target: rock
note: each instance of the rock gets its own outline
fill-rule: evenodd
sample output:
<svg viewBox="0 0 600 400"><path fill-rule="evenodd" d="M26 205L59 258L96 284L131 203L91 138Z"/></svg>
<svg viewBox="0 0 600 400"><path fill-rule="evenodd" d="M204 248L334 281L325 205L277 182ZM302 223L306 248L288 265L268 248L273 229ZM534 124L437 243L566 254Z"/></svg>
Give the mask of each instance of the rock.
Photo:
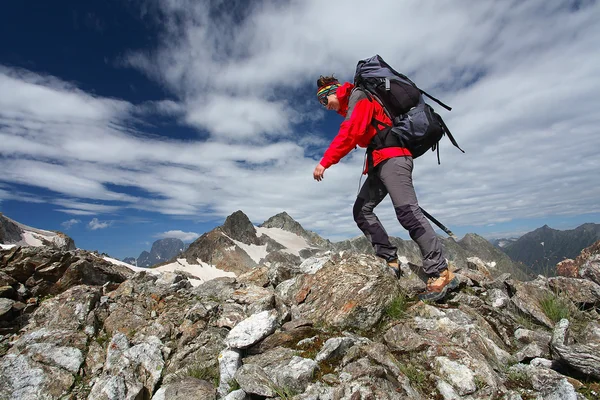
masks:
<svg viewBox="0 0 600 400"><path fill-rule="evenodd" d="M371 328L380 320L385 308L393 299L398 291L398 280L393 278L383 267L381 261L371 256L351 254L343 254L340 258L334 257L313 275L299 275L285 291L280 288L289 281L282 282L276 289L287 304L291 306L292 314L292 319L303 318L330 325L343 329L348 328L358 330Z"/></svg>
<svg viewBox="0 0 600 400"><path fill-rule="evenodd" d="M600 285L592 281L585 279L581 279L562 277L548 278L550 288L557 292L564 294L573 302L581 304L600 304Z"/></svg>
<svg viewBox="0 0 600 400"><path fill-rule="evenodd" d="M530 343L518 351L515 355L515 359L520 362L527 360L531 360L535 358L542 357L548 357L549 353L548 349L544 349L540 347L537 343Z"/></svg>
<svg viewBox="0 0 600 400"><path fill-rule="evenodd" d="M16 299L16 292L12 286L0 286L0 298L5 298Z"/></svg>
<svg viewBox="0 0 600 400"><path fill-rule="evenodd" d="M304 339L314 336L318 331L310 326L300 326L302 327L286 331L276 332L266 338L255 345L247 349L247 354L258 354L263 353L271 349L282 346L285 347L289 347L294 346Z"/></svg>
<svg viewBox="0 0 600 400"><path fill-rule="evenodd" d="M220 327L225 327L231 329L235 327L239 323L248 317L242 305L235 303L225 303L222 307L222 311L219 317L216 322L216 325Z"/></svg>
<svg viewBox="0 0 600 400"><path fill-rule="evenodd" d="M115 389L121 390L124 384L126 396L137 396L143 393L153 393L157 384L161 378L164 362L162 351L163 345L157 337L148 337L145 342L131 346L125 334L119 333L114 336L108 346L106 360L103 370L104 375L93 385L90 395L94 394L95 398L102 398L103 394Z"/></svg>
<svg viewBox="0 0 600 400"><path fill-rule="evenodd" d="M587 279L595 283L600 285L600 240L590 246L582 250L575 260L567 259L557 264L556 269L557 271L557 275L566 277Z"/></svg>
<svg viewBox="0 0 600 400"><path fill-rule="evenodd" d="M237 282L248 285L251 284L262 287L268 287L272 282L269 275L270 268L266 266L262 266L260 267L254 268L247 272L238 276L237 278ZM273 286L277 286L274 283Z"/></svg>
<svg viewBox="0 0 600 400"><path fill-rule="evenodd" d="M223 400L244 400L247 398L247 394L242 389L238 389L231 392L224 397Z"/></svg>
<svg viewBox="0 0 600 400"><path fill-rule="evenodd" d="M499 289L494 288L489 290L488 295L488 299L492 307L497 308L504 308L510 301L509 296L503 291Z"/></svg>
<svg viewBox="0 0 600 400"><path fill-rule="evenodd" d="M0 321L3 320L8 320L12 319L13 315L13 305L15 301L10 299L4 298L0 298Z"/></svg>
<svg viewBox="0 0 600 400"><path fill-rule="evenodd" d="M269 397L273 397L277 394L274 389L276 386L275 384L262 369L262 368L255 364L247 364L238 369L235 375L235 379L238 383L244 392L257 395Z"/></svg>
<svg viewBox="0 0 600 400"><path fill-rule="evenodd" d="M522 312L530 316L540 323L550 328L553 328L554 324L544 313L540 305L540 300L548 296L552 296L553 294L548 288L544 279L537 278L539 279L529 282L508 281L509 285L515 293L511 298L511 302Z"/></svg>
<svg viewBox="0 0 600 400"><path fill-rule="evenodd" d="M273 311L265 311L255 314L244 320L234 327L229 333L225 341L227 345L232 348L243 349L252 346L275 331L277 322L277 314Z"/></svg>
<svg viewBox="0 0 600 400"><path fill-rule="evenodd" d="M567 345L569 322L567 319L561 319L554 330L551 345L551 352L554 359L562 362L574 369L584 374L596 379L600 379L600 344L579 344Z"/></svg>
<svg viewBox="0 0 600 400"><path fill-rule="evenodd" d="M462 396L473 393L478 389L474 381L475 375L469 368L462 364L451 360L446 357L437 357L435 360L439 375L444 378L447 382L451 384L458 394Z"/></svg>
<svg viewBox="0 0 600 400"><path fill-rule="evenodd" d="M531 365L517 364L509 368L509 375L518 376L523 376L527 381L531 388L540 394L540 398L558 400L579 400L580 398L572 384L562 375L550 369L544 368L539 368Z"/></svg>
<svg viewBox="0 0 600 400"><path fill-rule="evenodd" d="M152 398L152 400L216 400L215 388L209 382L191 377L185 377L182 381L167 384L158 389Z"/></svg>
<svg viewBox="0 0 600 400"><path fill-rule="evenodd" d="M324 343L323 347L319 352L315 358L315 362L320 362L328 360L334 358L339 358L343 357L346 351L355 343L354 339L347 337L338 337L334 338L330 338Z"/></svg>
<svg viewBox="0 0 600 400"><path fill-rule="evenodd" d="M254 285L249 285L249 286L237 289L233 292L231 297L234 301L247 307L249 315L273 309L275 305L274 290L270 288L269 289Z"/></svg>
<svg viewBox="0 0 600 400"><path fill-rule="evenodd" d="M242 358L240 350L234 349L225 349L219 355L218 359L219 363L220 381L218 392L220 396L225 396L230 390L232 381L237 371L242 366L241 360Z"/></svg>
<svg viewBox="0 0 600 400"><path fill-rule="evenodd" d="M398 324L389 329L384 336L384 341L391 349L403 352L415 352L423 350L429 345L428 341L423 336L416 333L410 325L406 324Z"/></svg>
<svg viewBox="0 0 600 400"><path fill-rule="evenodd" d="M0 398L13 399L17 400L26 399L48 399L61 398L67 394L74 381L73 375L59 367L41 364L32 360L25 355L7 354L0 361Z"/></svg>
<svg viewBox="0 0 600 400"><path fill-rule="evenodd" d="M295 320L287 322L286 323L282 325L282 330L286 331L287 330L294 330L301 327L309 326L313 326L313 322L307 319L295 319Z"/></svg>
<svg viewBox="0 0 600 400"><path fill-rule="evenodd" d="M43 327L56 329L75 330L84 329L88 323L87 319L89 313L93 310L100 298L100 288L81 285L72 288L60 294L41 303L38 309L31 315L32 328L39 327Z"/></svg>
<svg viewBox="0 0 600 400"><path fill-rule="evenodd" d="M239 286L235 278L225 277L212 279L194 288L191 292L197 295L202 299L213 300L220 302L222 302L230 298L234 292Z"/></svg>

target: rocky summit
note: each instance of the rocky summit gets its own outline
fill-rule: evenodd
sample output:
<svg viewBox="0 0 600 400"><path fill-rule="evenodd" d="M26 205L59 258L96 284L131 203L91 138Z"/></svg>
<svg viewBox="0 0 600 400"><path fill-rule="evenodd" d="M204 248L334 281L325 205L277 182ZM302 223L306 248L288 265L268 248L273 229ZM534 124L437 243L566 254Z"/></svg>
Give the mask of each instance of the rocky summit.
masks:
<svg viewBox="0 0 600 400"><path fill-rule="evenodd" d="M43 243L36 246L13 245L0 247L0 399L183 400L210 399L292 399L296 400L425 399L443 400L460 399L598 399L600 395L600 241L585 249L577 258L559 263L556 277L522 280L506 270L510 267L476 235L468 235L459 242L445 241L449 262L460 281L460 287L439 304L416 301L416 295L425 287L411 242L399 242L402 276L398 280L377 257L361 249L362 239L335 244L321 243L284 213L256 228L239 212L223 225L194 242L192 257L213 257L237 272L200 280L187 271L182 261L180 270L136 269L94 252L63 248ZM202 268L218 270L216 264L203 261Z"/></svg>

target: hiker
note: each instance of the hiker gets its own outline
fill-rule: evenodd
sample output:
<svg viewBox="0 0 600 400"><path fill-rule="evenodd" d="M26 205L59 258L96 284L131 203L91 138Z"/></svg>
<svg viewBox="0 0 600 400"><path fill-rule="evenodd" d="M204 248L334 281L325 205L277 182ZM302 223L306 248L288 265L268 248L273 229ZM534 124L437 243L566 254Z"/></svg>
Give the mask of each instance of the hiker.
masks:
<svg viewBox="0 0 600 400"><path fill-rule="evenodd" d="M417 243L423 257L423 269L429 277L426 290L418 296L422 300L436 301L444 298L448 291L458 286L458 280L450 270L443 255L441 242L419 207L412 181L413 159L409 149L400 146L372 150L371 161L365 167L363 174L369 174L361 188L353 207L353 217L359 228L371 242L377 255L385 260L396 276L400 277L397 248L390 243L388 234L373 210L389 193L399 222L409 232L411 239ZM392 125L380 103L372 99L361 89L348 82L342 84L333 76L321 76L317 81L318 90L317 95L319 101L326 109L335 111L345 118L340 127L339 131L313 172L313 177L317 181L324 179L325 170L339 161L357 146L368 148L377 132L375 126L379 123Z"/></svg>

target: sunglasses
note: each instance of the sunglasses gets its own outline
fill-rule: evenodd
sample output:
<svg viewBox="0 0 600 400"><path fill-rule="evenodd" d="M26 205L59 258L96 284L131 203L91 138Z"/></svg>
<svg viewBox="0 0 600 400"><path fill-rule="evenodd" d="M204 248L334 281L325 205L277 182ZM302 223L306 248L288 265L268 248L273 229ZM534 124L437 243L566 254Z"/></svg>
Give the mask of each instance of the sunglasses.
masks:
<svg viewBox="0 0 600 400"><path fill-rule="evenodd" d="M332 85L330 86L325 88L322 92L318 93L318 99L321 105L326 106L328 105L328 96L333 92L335 92L339 86L340 85Z"/></svg>

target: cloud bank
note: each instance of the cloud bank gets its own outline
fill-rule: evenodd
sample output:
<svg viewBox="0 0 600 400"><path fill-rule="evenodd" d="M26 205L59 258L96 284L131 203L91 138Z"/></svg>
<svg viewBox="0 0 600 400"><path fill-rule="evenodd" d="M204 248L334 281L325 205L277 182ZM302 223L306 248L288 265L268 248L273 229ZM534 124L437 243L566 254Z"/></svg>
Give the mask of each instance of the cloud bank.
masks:
<svg viewBox="0 0 600 400"><path fill-rule="evenodd" d="M343 79L351 79L357 61L377 53L424 88L455 108L449 113L440 111L466 154L458 152L447 142L441 143L442 166L438 166L434 155L426 155L415 161L415 185L422 206L449 226L480 226L519 219L600 212L599 157L600 96L600 53L596 51L600 36L600 5L596 2L532 1L424 3L417 1L377 1L369 3L373 9L387 10L378 14L377 29L364 29L364 2L352 1L255 2L251 3L173 1L147 2L144 11L158 22L159 46L153 49L130 49L121 61L164 86L176 99L140 104L92 95L61 78L0 65L0 180L6 184L30 185L51 190L56 210L73 215L114 215L134 209L193 219L221 218L240 208L258 223L284 209L306 227L335 240L359 234L351 215L364 153L358 150L326 172L323 183L312 181L312 171L335 131L324 131L324 112L314 98L314 83L317 76L334 72ZM150 135L142 122L157 114L198 130L198 140L175 140L166 132ZM387 201L378 209L393 235L402 232ZM10 190L0 187L0 199L11 198ZM97 218L91 229L105 227ZM25 192L22 201L36 201Z"/></svg>

